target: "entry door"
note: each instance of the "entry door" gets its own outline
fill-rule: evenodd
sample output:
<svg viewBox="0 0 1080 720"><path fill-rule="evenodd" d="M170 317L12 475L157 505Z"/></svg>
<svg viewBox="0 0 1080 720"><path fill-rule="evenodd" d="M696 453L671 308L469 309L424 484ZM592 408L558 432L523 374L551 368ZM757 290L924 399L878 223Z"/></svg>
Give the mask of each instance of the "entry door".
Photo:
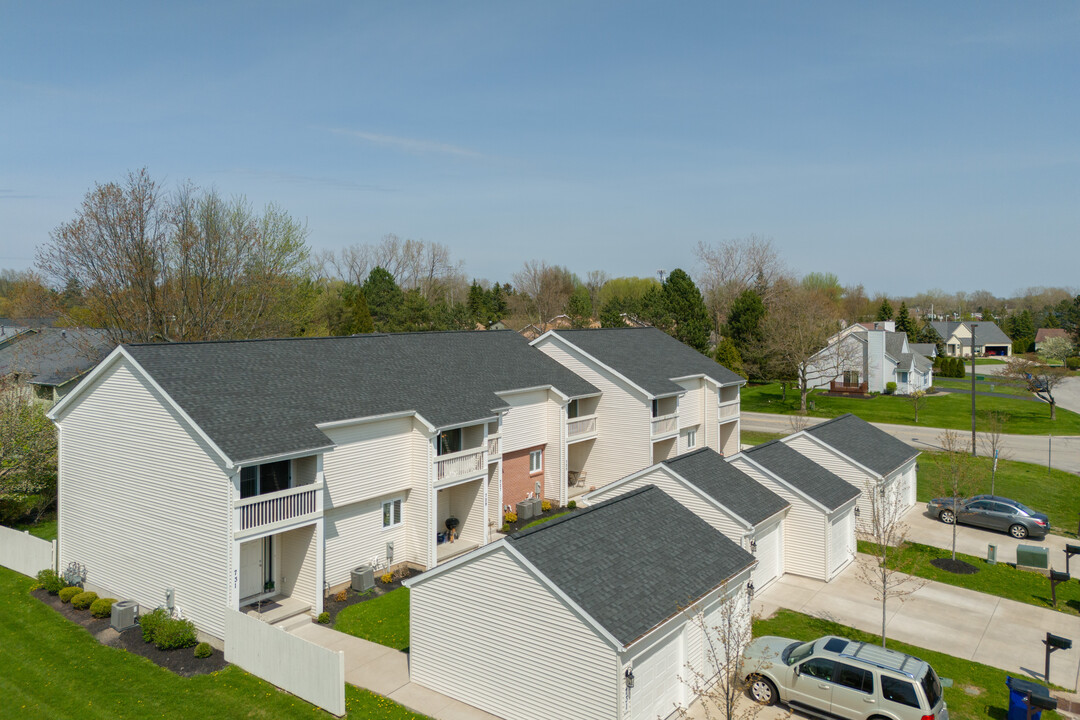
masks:
<svg viewBox="0 0 1080 720"><path fill-rule="evenodd" d="M272 552L272 539L268 537L241 544L240 555L240 598L242 599L258 595L263 592L271 570L269 559Z"/></svg>

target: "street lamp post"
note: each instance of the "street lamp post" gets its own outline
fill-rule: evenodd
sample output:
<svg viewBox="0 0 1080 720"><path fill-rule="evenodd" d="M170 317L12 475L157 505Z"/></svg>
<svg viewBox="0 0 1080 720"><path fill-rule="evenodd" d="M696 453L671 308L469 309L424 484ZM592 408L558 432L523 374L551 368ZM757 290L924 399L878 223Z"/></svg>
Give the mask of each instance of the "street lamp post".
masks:
<svg viewBox="0 0 1080 720"><path fill-rule="evenodd" d="M972 367L971 372L972 376L971 381L971 425L972 429L971 440L972 444L971 447L972 457L976 456L976 343L975 332L978 324L971 324L971 351Z"/></svg>

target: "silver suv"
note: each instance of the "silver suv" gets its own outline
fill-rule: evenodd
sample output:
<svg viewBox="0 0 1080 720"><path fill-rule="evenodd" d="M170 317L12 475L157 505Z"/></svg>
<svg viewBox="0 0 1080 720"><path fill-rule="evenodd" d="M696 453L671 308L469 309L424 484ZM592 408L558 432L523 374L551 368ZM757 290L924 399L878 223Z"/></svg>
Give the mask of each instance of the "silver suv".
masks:
<svg viewBox="0 0 1080 720"><path fill-rule="evenodd" d="M827 636L807 643L780 637L762 637L755 640L745 650L741 663L740 677L747 679L751 696L759 703L770 705L782 700L794 709L819 717L852 720L948 720L948 712L943 698L941 682L930 665L915 657L881 647L834 636Z"/></svg>

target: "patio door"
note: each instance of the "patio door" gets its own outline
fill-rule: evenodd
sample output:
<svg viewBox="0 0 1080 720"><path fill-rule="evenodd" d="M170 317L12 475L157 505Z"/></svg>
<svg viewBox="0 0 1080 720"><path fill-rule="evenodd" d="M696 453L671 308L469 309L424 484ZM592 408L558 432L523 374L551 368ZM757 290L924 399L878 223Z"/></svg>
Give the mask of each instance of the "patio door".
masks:
<svg viewBox="0 0 1080 720"><path fill-rule="evenodd" d="M268 581L273 579L272 570L273 546L272 536L242 543L240 550L240 596L241 600L263 594L266 590Z"/></svg>

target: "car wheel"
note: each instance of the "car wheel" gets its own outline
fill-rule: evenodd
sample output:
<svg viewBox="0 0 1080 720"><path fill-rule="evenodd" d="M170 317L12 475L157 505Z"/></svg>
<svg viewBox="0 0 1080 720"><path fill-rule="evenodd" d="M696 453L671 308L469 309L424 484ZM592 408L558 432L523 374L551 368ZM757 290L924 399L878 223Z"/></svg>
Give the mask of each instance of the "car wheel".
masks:
<svg viewBox="0 0 1080 720"><path fill-rule="evenodd" d="M940 512L939 518L943 523L948 524L953 524L955 521L955 515L953 511L947 509Z"/></svg>
<svg viewBox="0 0 1080 720"><path fill-rule="evenodd" d="M778 701L776 687L771 681L764 677L760 676L752 676L749 690L752 698L761 705L768 706L774 705Z"/></svg>
<svg viewBox="0 0 1080 720"><path fill-rule="evenodd" d="M1014 524L1009 528L1009 532L1012 537L1019 539L1023 539L1028 536L1028 532L1026 528L1022 525L1018 524Z"/></svg>

